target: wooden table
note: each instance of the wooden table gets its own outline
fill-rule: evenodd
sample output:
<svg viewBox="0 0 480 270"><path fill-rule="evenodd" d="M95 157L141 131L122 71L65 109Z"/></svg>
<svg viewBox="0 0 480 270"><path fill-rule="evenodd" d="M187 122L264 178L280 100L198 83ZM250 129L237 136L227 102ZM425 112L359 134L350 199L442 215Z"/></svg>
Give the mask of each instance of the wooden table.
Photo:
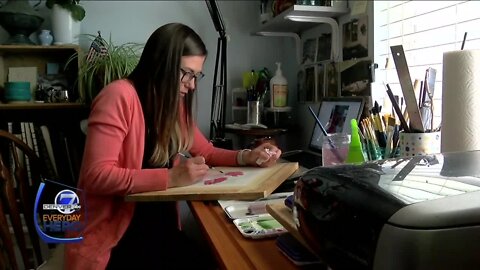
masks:
<svg viewBox="0 0 480 270"><path fill-rule="evenodd" d="M216 257L220 268L231 270L244 269L275 270L302 269L306 270L313 269L318 270L327 269L326 266L317 264L302 266L297 266L281 253L277 247L275 242L275 238L259 239L249 239L242 236L233 223L226 215L221 207L215 202L193 201L189 202L192 212L199 223ZM281 215L285 215L283 207L278 206L273 208L276 211ZM282 218L283 223L289 218ZM294 237L301 237L298 233ZM294 221L287 221L292 224Z"/></svg>
<svg viewBox="0 0 480 270"><path fill-rule="evenodd" d="M276 246L274 238L264 239L248 239L242 236L233 223L226 215L221 207L215 202L211 202L191 201L190 206L192 211L200 225L214 252L220 268L225 269L249 269L275 270L282 269L300 269L282 254Z"/></svg>

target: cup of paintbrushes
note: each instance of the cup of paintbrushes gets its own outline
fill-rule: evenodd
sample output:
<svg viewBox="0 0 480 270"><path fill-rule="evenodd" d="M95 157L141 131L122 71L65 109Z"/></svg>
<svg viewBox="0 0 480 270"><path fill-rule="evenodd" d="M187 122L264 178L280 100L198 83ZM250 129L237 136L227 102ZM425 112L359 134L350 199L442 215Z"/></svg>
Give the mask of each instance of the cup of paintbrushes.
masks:
<svg viewBox="0 0 480 270"><path fill-rule="evenodd" d="M423 155L439 153L441 152L441 133L439 130L438 132L418 133L412 133L400 132L399 137L399 153L401 157L410 157L419 155Z"/></svg>

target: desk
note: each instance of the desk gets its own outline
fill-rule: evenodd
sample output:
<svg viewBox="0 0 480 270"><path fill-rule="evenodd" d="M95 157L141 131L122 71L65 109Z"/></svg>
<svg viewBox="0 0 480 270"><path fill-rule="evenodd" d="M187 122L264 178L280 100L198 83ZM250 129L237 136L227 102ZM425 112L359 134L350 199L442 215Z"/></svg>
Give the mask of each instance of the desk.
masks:
<svg viewBox="0 0 480 270"><path fill-rule="evenodd" d="M276 270L280 269L284 270L293 269L323 269L318 265L314 265L300 268L293 263L280 252L275 243L275 238L261 239L248 239L243 237L234 225L232 221L228 219L222 208L215 202L211 202L191 201L190 206L191 210L201 227L209 243L213 250L221 269L247 269Z"/></svg>
<svg viewBox="0 0 480 270"><path fill-rule="evenodd" d="M258 128L246 129L242 129L226 128L225 127L224 132L238 135L251 136L259 137L274 136L284 134L288 133L288 129L284 128L270 128L266 129Z"/></svg>
<svg viewBox="0 0 480 270"><path fill-rule="evenodd" d="M233 148L249 148L253 146L255 139L259 139L263 138L270 137L277 143L280 135L288 134L289 130L285 128L272 128L264 129L260 128L244 129L229 128L225 128L223 132L235 135L238 141L238 145ZM250 141L246 138L253 139ZM278 146L283 146L282 144ZM286 147L281 147L284 148Z"/></svg>

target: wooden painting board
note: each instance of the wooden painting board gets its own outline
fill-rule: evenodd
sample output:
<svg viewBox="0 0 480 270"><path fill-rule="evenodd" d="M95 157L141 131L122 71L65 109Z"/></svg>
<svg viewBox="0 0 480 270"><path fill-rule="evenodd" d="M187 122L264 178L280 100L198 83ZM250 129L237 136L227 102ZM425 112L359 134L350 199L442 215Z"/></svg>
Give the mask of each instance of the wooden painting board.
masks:
<svg viewBox="0 0 480 270"><path fill-rule="evenodd" d="M267 204L266 207L267 212L274 218L300 242L304 246L314 253L314 252L308 244L300 233L295 223L292 211L283 203L274 203L270 204Z"/></svg>
<svg viewBox="0 0 480 270"><path fill-rule="evenodd" d="M205 178L193 185L180 187L171 188L163 191L156 191L132 194L126 196L125 201L164 201L187 200L253 200L265 197L271 194L278 186L298 169L298 162L289 162L287 163L279 163L269 168L247 167L218 167L214 170L211 170ZM206 184L220 178L228 178L218 183L210 184ZM222 171L222 173L217 172Z"/></svg>

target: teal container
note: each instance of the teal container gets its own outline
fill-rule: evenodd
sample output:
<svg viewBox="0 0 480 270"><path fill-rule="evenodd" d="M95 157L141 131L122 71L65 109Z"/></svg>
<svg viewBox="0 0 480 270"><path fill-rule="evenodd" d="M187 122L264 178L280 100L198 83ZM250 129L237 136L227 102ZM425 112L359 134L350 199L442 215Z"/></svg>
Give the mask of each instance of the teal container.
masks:
<svg viewBox="0 0 480 270"><path fill-rule="evenodd" d="M8 102L27 102L31 100L32 98L30 90L30 82L22 82L18 81L20 82L6 82L5 85L5 100Z"/></svg>

